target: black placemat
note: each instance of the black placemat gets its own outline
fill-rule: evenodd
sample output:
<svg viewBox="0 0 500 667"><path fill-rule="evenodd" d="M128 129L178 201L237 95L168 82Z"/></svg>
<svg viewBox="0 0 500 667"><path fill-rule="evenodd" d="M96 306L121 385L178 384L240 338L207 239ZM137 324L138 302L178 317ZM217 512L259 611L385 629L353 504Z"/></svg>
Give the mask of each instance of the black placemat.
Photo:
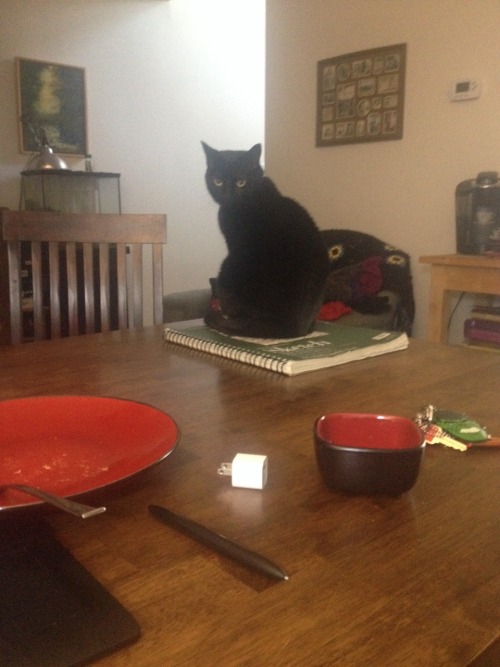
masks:
<svg viewBox="0 0 500 667"><path fill-rule="evenodd" d="M86 664L137 639L140 635L140 628L133 617L54 537L48 525L39 520L21 518L17 516L8 518L0 517L0 667L72 667Z"/></svg>

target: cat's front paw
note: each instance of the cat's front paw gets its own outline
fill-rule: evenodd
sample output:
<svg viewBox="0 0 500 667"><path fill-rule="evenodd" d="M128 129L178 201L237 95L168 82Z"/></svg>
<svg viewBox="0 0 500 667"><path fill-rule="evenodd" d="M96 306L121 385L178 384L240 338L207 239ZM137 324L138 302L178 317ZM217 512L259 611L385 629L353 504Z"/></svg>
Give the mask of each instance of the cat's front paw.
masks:
<svg viewBox="0 0 500 667"><path fill-rule="evenodd" d="M220 310L211 310L205 315L204 320L205 324L210 328L222 331L226 331L227 327L227 319Z"/></svg>

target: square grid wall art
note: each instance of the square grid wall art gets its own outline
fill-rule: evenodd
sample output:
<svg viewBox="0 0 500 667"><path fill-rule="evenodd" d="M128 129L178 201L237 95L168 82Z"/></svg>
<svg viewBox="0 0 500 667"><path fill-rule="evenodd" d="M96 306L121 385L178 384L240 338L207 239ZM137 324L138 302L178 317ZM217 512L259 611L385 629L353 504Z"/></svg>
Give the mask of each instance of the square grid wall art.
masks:
<svg viewBox="0 0 500 667"><path fill-rule="evenodd" d="M317 73L317 105L316 146L333 146L343 144L401 139L403 135L403 122L406 52L406 44L398 44L334 57L318 62Z"/></svg>

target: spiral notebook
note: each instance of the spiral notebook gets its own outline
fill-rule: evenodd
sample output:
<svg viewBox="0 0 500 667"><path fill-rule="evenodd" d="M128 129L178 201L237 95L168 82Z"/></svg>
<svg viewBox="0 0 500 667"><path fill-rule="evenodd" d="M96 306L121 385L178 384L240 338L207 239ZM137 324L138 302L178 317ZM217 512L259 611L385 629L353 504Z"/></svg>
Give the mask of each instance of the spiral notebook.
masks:
<svg viewBox="0 0 500 667"><path fill-rule="evenodd" d="M214 355L259 367L287 375L291 375L325 368L405 349L409 343L408 337L405 333L397 331L383 331L324 322L317 322L313 332L302 338L285 339L267 339L245 338L222 334L207 327L201 321L169 324L164 330L163 337L166 342L183 346Z"/></svg>

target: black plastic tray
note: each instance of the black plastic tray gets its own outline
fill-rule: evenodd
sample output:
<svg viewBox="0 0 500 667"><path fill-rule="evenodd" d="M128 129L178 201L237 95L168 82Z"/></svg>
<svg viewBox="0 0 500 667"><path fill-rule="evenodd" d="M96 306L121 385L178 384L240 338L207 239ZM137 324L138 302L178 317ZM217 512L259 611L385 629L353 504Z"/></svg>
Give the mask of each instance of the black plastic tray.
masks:
<svg viewBox="0 0 500 667"><path fill-rule="evenodd" d="M0 516L0 667L72 667L86 664L139 638L141 629L129 612L56 540L47 524L42 521L17 517L5 519Z"/></svg>

